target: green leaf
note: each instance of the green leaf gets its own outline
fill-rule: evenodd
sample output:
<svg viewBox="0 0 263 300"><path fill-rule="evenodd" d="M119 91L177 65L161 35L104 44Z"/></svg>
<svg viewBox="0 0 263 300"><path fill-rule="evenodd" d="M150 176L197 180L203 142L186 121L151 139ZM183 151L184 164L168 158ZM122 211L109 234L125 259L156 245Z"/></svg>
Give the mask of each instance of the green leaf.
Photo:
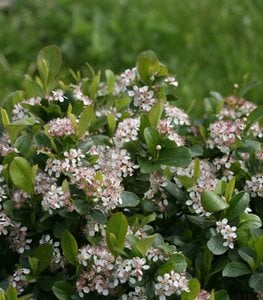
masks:
<svg viewBox="0 0 263 300"><path fill-rule="evenodd" d="M91 206L90 202L86 199L75 199L77 200L73 200L73 204L76 209L76 210L80 215L84 215L88 213L90 211L91 207Z"/></svg>
<svg viewBox="0 0 263 300"><path fill-rule="evenodd" d="M89 90L88 90L90 98L93 100L95 99L98 91L101 77L101 73L99 71L96 76L94 76L89 86Z"/></svg>
<svg viewBox="0 0 263 300"><path fill-rule="evenodd" d="M253 80L248 82L247 82L241 89L238 94L239 94L240 97L242 97L250 90L254 87L260 84L261 84L261 82L257 80Z"/></svg>
<svg viewBox="0 0 263 300"><path fill-rule="evenodd" d="M127 191L124 191L121 196L122 202L122 203L117 206L120 207L133 207L137 206L140 202L140 201L139 197L135 194L131 192Z"/></svg>
<svg viewBox="0 0 263 300"><path fill-rule="evenodd" d="M152 162L145 158L142 158L138 157L138 159L137 157L138 163L140 167L140 171L142 174L146 174L151 173L160 169L160 166L158 165L154 165Z"/></svg>
<svg viewBox="0 0 263 300"><path fill-rule="evenodd" d="M32 142L30 134L26 133L24 133L24 134L17 138L14 144L14 147L21 153L26 156L27 155L32 144Z"/></svg>
<svg viewBox="0 0 263 300"><path fill-rule="evenodd" d="M27 160L21 157L15 157L11 164L10 165L9 173L12 181L15 186L31 194L34 190L34 179L32 175L31 166Z"/></svg>
<svg viewBox="0 0 263 300"><path fill-rule="evenodd" d="M225 277L237 277L249 274L251 273L251 269L245 264L240 262L230 262L230 263L226 265L223 271L222 275Z"/></svg>
<svg viewBox="0 0 263 300"><path fill-rule="evenodd" d="M34 250L32 254L32 257L37 259L38 260L38 264L37 271L36 271L38 274L45 270L48 267L53 256L53 248L51 244L46 243L41 245ZM35 262L34 263L35 265Z"/></svg>
<svg viewBox="0 0 263 300"><path fill-rule="evenodd" d="M37 132L34 136L34 141L38 147L46 147L50 148L52 147L51 144L50 138L43 132Z"/></svg>
<svg viewBox="0 0 263 300"><path fill-rule="evenodd" d="M235 185L235 177L233 177L228 183L226 187L225 196L227 202L229 202L231 198L234 191Z"/></svg>
<svg viewBox="0 0 263 300"><path fill-rule="evenodd" d="M261 266L260 265L263 261L263 236L259 236L261 237L258 237L254 243L255 257L255 261L257 266Z"/></svg>
<svg viewBox="0 0 263 300"><path fill-rule="evenodd" d="M152 75L150 68L151 67L156 63L158 62L158 59L155 53L154 52L149 50L150 51L145 51L140 54L137 59L137 66L138 70L141 80L147 83L150 78Z"/></svg>
<svg viewBox="0 0 263 300"><path fill-rule="evenodd" d="M249 279L249 286L253 289L254 289L255 292L260 292L262 291L263 283L263 272L258 272L253 274L252 274Z"/></svg>
<svg viewBox="0 0 263 300"><path fill-rule="evenodd" d="M6 292L6 300L17 300L17 292L15 288L16 287L14 287L10 285L9 285Z"/></svg>
<svg viewBox="0 0 263 300"><path fill-rule="evenodd" d="M169 183L168 181L164 187L164 189L178 200L180 201L184 201L185 199L185 194L180 190L176 184L169 181Z"/></svg>
<svg viewBox="0 0 263 300"><path fill-rule="evenodd" d="M114 249L114 248L118 248L121 250L125 249L124 248L124 244L126 235L128 228L128 223L127 219L123 213L119 212L117 212L111 216L106 227L106 238L107 246L114 256L118 256L118 254Z"/></svg>
<svg viewBox="0 0 263 300"><path fill-rule="evenodd" d="M80 137L84 135L89 129L95 121L96 119L96 117L93 106L90 105L90 106L85 107L82 113L81 113L79 122L77 126L77 133L78 137Z"/></svg>
<svg viewBox="0 0 263 300"><path fill-rule="evenodd" d="M40 51L40 52L37 59L37 67L40 75L45 85L46 86L54 80L58 74L60 70L62 63L62 55L60 50L57 46L53 45L45 47Z"/></svg>
<svg viewBox="0 0 263 300"><path fill-rule="evenodd" d="M240 230L256 228L260 228L262 226L262 222L259 216L252 214L244 213L240 215L240 224L238 228L238 232Z"/></svg>
<svg viewBox="0 0 263 300"><path fill-rule="evenodd" d="M107 114L107 119L109 131L109 135L111 136L113 134L116 127L116 122L117 124L115 116L112 114Z"/></svg>
<svg viewBox="0 0 263 300"><path fill-rule="evenodd" d="M247 124L245 129L244 132L247 132L249 129L254 123L259 121L259 120L263 118L263 105L259 106L250 113L247 119Z"/></svg>
<svg viewBox="0 0 263 300"><path fill-rule="evenodd" d="M108 95L112 95L114 91L115 79L114 73L110 70L108 68L105 72L107 84L107 89Z"/></svg>
<svg viewBox="0 0 263 300"><path fill-rule="evenodd" d="M184 146L180 146L174 148L161 150L160 152L159 159L157 160L159 164L169 165L179 167L184 167L188 166L191 162L191 154L189 149Z"/></svg>
<svg viewBox="0 0 263 300"><path fill-rule="evenodd" d="M177 176L177 177L180 181L181 183L184 187L186 189L190 188L194 186L196 182L195 178L191 178L187 176Z"/></svg>
<svg viewBox="0 0 263 300"><path fill-rule="evenodd" d="M66 281L56 281L52 287L52 290L56 297L60 300L70 300L71 298L71 294L73 293L74 289L73 285Z"/></svg>
<svg viewBox="0 0 263 300"><path fill-rule="evenodd" d="M201 195L201 201L202 205L206 211L211 212L215 212L223 210L229 207L228 203L219 196L213 192L211 191L203 191Z"/></svg>
<svg viewBox="0 0 263 300"><path fill-rule="evenodd" d="M172 260L169 260L160 267L158 273L161 277L162 276L167 273L169 273L173 270L175 270L176 266L176 262Z"/></svg>
<svg viewBox="0 0 263 300"><path fill-rule="evenodd" d="M5 127L10 124L9 118L6 110L2 108L0 108L2 120L3 126Z"/></svg>
<svg viewBox="0 0 263 300"><path fill-rule="evenodd" d="M77 265L78 246L77 242L74 237L70 232L70 231L66 229L62 234L61 239L61 245L63 252L64 255L68 261L70 263L73 265Z"/></svg>
<svg viewBox="0 0 263 300"><path fill-rule="evenodd" d="M249 194L244 192L240 192L233 197L229 203L230 207L226 210L225 217L226 218L230 221L231 221L240 216L244 211L247 207L249 203L250 199Z"/></svg>
<svg viewBox="0 0 263 300"><path fill-rule="evenodd" d="M186 271L187 265L184 255L179 253L175 253L171 255L171 260L175 262L175 268L174 270L179 273L184 272Z"/></svg>
<svg viewBox="0 0 263 300"><path fill-rule="evenodd" d="M152 245L154 241L156 236L154 235L150 236L149 236L146 238L137 240L135 244L135 249L144 257L146 254L148 250Z"/></svg>
<svg viewBox="0 0 263 300"><path fill-rule="evenodd" d="M225 240L224 241L223 237L219 234L216 235L211 237L209 241L207 242L207 246L210 251L215 255L220 255L224 253L228 250L228 247L224 246L223 244Z"/></svg>
<svg viewBox="0 0 263 300"><path fill-rule="evenodd" d="M33 257L28 257L28 259L30 266L31 272L34 276L35 275L37 274L38 266L38 262L39 260L37 258Z"/></svg>
<svg viewBox="0 0 263 300"><path fill-rule="evenodd" d="M200 284L197 278L193 278L188 281L188 285L190 292L183 292L182 295L182 300L192 300L196 299L200 291Z"/></svg>
<svg viewBox="0 0 263 300"><path fill-rule="evenodd" d="M157 151L156 146L159 145L160 141L160 135L156 128L152 127L148 127L144 129L144 137L150 153L155 157L157 153Z"/></svg>
<svg viewBox="0 0 263 300"><path fill-rule="evenodd" d="M243 260L247 263L252 270L255 270L256 269L256 265L252 256L253 256L253 252L249 249L245 248L240 248L238 251L238 253Z"/></svg>
<svg viewBox="0 0 263 300"><path fill-rule="evenodd" d="M226 291L224 290L219 290L221 291L216 291L214 295L214 300L230 300L230 298ZM211 297L210 299L212 300Z"/></svg>
<svg viewBox="0 0 263 300"><path fill-rule="evenodd" d="M148 114L148 118L151 125L151 126L156 127L158 124L163 112L163 101L164 100L160 99L154 105L151 110Z"/></svg>

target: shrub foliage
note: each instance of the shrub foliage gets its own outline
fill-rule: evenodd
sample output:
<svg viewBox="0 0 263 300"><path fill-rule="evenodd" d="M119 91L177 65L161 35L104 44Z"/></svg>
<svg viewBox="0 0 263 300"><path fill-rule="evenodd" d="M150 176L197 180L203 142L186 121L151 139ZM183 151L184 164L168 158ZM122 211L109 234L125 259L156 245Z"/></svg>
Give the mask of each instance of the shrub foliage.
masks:
<svg viewBox="0 0 263 300"><path fill-rule="evenodd" d="M0 146L1 163L0 202L0 217L1 299L99 299L105 297L109 299L179 299L187 300L202 299L261 299L263 290L262 249L263 245L262 216L263 179L262 124L263 108L236 96L223 97L215 91L205 102L206 115L195 123L175 103L178 83L152 51L143 52L137 59L136 67L116 76L111 70L95 73L89 65L83 77L80 72L72 73L74 83L60 82L58 76L62 60L60 50L53 45L41 50L37 60L39 78L26 77L25 91L14 93L12 101L1 113L3 129Z"/></svg>

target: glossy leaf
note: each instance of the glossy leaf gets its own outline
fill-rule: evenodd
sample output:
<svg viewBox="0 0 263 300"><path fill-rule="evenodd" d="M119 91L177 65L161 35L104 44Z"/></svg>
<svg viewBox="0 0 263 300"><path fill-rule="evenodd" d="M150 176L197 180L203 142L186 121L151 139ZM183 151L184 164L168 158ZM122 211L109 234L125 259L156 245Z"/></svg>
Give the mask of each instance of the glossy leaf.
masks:
<svg viewBox="0 0 263 300"><path fill-rule="evenodd" d="M123 250L124 248L124 243L126 235L128 228L128 223L127 219L123 213L119 212L117 212L111 216L106 227L106 236L107 246L114 256L118 256L118 254L115 249L116 248Z"/></svg>
<svg viewBox="0 0 263 300"><path fill-rule="evenodd" d="M118 205L118 207L133 207L137 206L140 202L140 200L138 196L134 193L128 191L124 191L121 196L121 200L122 200L121 204Z"/></svg>
<svg viewBox="0 0 263 300"><path fill-rule="evenodd" d="M65 230L62 234L61 239L61 246L66 259L67 259L67 261L73 265L75 265L77 264L78 246L77 242L74 237L70 232L69 230Z"/></svg>
<svg viewBox="0 0 263 300"><path fill-rule="evenodd" d="M251 273L251 269L245 264L240 262L230 262L230 263L226 265L222 273L224 277L237 277L249 274Z"/></svg>
<svg viewBox="0 0 263 300"><path fill-rule="evenodd" d="M60 300L70 300L71 298L71 294L73 293L74 289L73 285L66 281L56 281L52 287L52 290L56 297Z"/></svg>
<svg viewBox="0 0 263 300"><path fill-rule="evenodd" d="M29 193L33 193L34 189L34 178L32 172L31 166L27 160L21 157L17 157L16 156L10 165L10 169L9 171L11 179L15 186Z"/></svg>
<svg viewBox="0 0 263 300"><path fill-rule="evenodd" d="M211 212L215 212L223 210L229 207L228 203L219 196L213 192L211 191L203 191L201 195L201 201L202 205L206 211Z"/></svg>

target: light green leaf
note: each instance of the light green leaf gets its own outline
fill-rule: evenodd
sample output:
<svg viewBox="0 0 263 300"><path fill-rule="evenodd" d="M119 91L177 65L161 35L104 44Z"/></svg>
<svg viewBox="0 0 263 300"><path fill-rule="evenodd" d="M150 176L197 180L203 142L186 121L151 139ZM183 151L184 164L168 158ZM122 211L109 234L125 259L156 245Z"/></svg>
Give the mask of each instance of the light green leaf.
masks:
<svg viewBox="0 0 263 300"><path fill-rule="evenodd" d="M6 300L17 300L17 292L15 288L13 286L9 285L6 292Z"/></svg>
<svg viewBox="0 0 263 300"><path fill-rule="evenodd" d="M160 135L156 128L152 127L148 127L144 129L144 137L150 153L155 157L157 153L157 151L156 146L159 145L160 141Z"/></svg>
<svg viewBox="0 0 263 300"><path fill-rule="evenodd" d="M118 253L113 249L116 248L123 250L124 248L124 243L126 235L128 228L128 223L127 219L123 213L119 212L117 212L111 216L106 227L106 238L107 246L114 256L118 256Z"/></svg>
<svg viewBox="0 0 263 300"><path fill-rule="evenodd" d="M151 126L156 127L158 124L163 112L163 101L164 100L160 99L154 105L148 115L149 123L150 121Z"/></svg>
<svg viewBox="0 0 263 300"><path fill-rule="evenodd" d="M233 177L227 184L225 194L226 201L229 202L231 198L234 191L235 185L235 177Z"/></svg>
<svg viewBox="0 0 263 300"><path fill-rule="evenodd" d="M150 236L149 236L146 238L137 240L135 244L135 249L144 257L146 254L148 250L152 245L154 241L156 236L154 235Z"/></svg>
<svg viewBox="0 0 263 300"><path fill-rule="evenodd" d="M62 64L62 55L60 50L57 46L53 45L45 47L40 51L40 52L37 59L37 67L40 75L46 87L55 79L59 72Z"/></svg>
<svg viewBox="0 0 263 300"><path fill-rule="evenodd" d="M77 133L78 137L80 137L84 135L89 129L91 125L95 122L96 118L96 117L93 106L90 105L90 106L85 107L82 113L81 113L79 122L77 126Z"/></svg>
<svg viewBox="0 0 263 300"><path fill-rule="evenodd" d="M256 122L257 122L263 118L263 105L262 105L260 106L259 106L250 113L247 119L247 123L246 127L244 131L247 132L252 125Z"/></svg>
<svg viewBox="0 0 263 300"><path fill-rule="evenodd" d="M62 234L61 239L61 245L63 252L64 255L70 264L75 265L77 264L78 246L77 242L74 237L70 232L70 231L66 229Z"/></svg>
<svg viewBox="0 0 263 300"><path fill-rule="evenodd" d="M141 80L147 83L150 78L152 75L151 70L150 72L150 67L154 65L154 64L158 62L158 59L155 53L154 52L149 50L150 51L145 51L140 54L137 59L137 66L138 70Z"/></svg>
<svg viewBox="0 0 263 300"><path fill-rule="evenodd" d="M10 163L10 167L9 171L11 179L15 186L31 194L34 190L34 178L32 173L31 166L27 160L21 157L15 157L11 164Z"/></svg>
<svg viewBox="0 0 263 300"><path fill-rule="evenodd" d="M109 95L112 95L114 91L115 79L114 73L110 70L108 68L105 72L107 84L107 91Z"/></svg>
<svg viewBox="0 0 263 300"><path fill-rule="evenodd" d="M107 114L107 119L109 131L109 135L111 136L113 134L116 127L116 122L117 124L115 116L112 114Z"/></svg>

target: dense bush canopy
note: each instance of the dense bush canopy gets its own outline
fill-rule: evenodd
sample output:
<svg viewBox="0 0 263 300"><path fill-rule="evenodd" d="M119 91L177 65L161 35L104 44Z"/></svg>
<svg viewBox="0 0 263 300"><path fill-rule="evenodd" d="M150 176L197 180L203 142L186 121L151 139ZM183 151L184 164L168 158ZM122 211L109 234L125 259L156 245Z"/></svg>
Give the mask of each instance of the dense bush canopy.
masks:
<svg viewBox="0 0 263 300"><path fill-rule="evenodd" d="M263 108L235 95L224 98L216 92L205 103L206 114L196 123L187 114L176 106L177 80L157 58L153 52L144 52L139 56L135 67L116 75L110 70L96 73L88 66L84 76L79 73L73 74L74 82L69 84L58 80L62 61L59 49L54 46L43 48L37 59L38 78L27 78L25 91L15 94L9 110L1 109L3 129L0 146L1 171L0 190L0 273L1 299L103 299L179 299L188 300L217 299L262 299L263 257L262 252L263 242L262 219L263 178L262 125Z"/></svg>

